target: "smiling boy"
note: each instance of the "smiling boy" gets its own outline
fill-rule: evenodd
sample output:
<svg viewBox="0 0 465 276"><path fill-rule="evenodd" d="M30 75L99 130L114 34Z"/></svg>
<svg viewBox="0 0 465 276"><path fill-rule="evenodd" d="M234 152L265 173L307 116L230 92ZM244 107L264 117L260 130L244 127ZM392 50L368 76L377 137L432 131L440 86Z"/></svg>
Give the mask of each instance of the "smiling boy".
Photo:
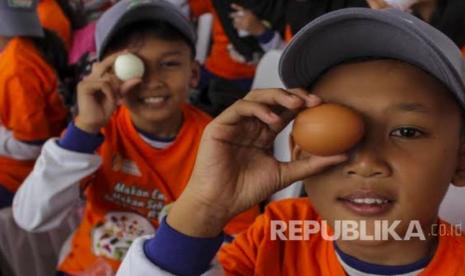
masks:
<svg viewBox="0 0 465 276"><path fill-rule="evenodd" d="M465 275L461 266L465 259L465 240L463 233L438 218L438 208L450 183L459 186L465 186L465 145L462 133L465 84L465 65L459 50L450 39L414 16L395 10L377 11L357 8L337 11L316 19L300 31L284 52L280 65L280 75L287 87L306 88L293 90L270 89L254 91L220 115L208 125L202 138L194 171L187 187L154 237L136 240L119 270L120 275L151 273L156 276L171 273L179 275L213 274L248 275ZM323 157L312 155L303 150L290 139L292 162L280 163L269 152L273 139L301 110L317 106L323 102L338 103L358 111L364 119L366 129L364 139L348 152L340 155ZM209 265L220 245L222 228L231 217L297 180L303 180L309 198L273 202L246 232L238 236L232 244L222 248L218 260L222 267ZM383 221L396 226L393 230L400 240L392 235L371 240L341 238L334 241L325 237L323 231L293 241L272 238L275 221L287 224L286 237L292 237L292 221L328 223L331 232L336 230L337 222L357 222L370 237L376 235L377 223ZM417 226L416 231L425 234L408 238L412 223ZM193 215L189 213L194 207L198 211ZM441 234L434 230L438 228L445 229Z"/></svg>
<svg viewBox="0 0 465 276"><path fill-rule="evenodd" d="M105 12L97 23L96 32L97 51L99 62L95 63L90 74L79 83L77 99L79 114L60 139L52 139L47 142L33 171L26 180L14 200L13 213L19 225L29 231L46 231L62 224L80 201L80 192L86 193L86 204L81 223L73 234L68 251L59 265L59 271L66 275L85 272L91 274L103 268L109 273L114 272L134 239L140 235L153 233L159 225L159 217L163 208L177 199L186 185L192 171L199 141L204 128L211 118L186 102L188 91L196 85L199 78L199 68L194 59L195 34L189 21L170 3L160 0L122 0ZM128 51L140 57L144 64L145 72L141 79L119 80L113 72L113 65L118 56ZM228 227L228 234L238 233L252 222L259 209L254 208Z"/></svg>

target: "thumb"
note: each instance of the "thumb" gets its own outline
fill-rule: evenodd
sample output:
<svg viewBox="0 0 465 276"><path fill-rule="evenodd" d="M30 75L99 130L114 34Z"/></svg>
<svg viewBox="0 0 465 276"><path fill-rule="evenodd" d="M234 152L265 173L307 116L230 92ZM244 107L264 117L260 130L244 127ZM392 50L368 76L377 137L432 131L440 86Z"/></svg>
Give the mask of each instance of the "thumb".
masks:
<svg viewBox="0 0 465 276"><path fill-rule="evenodd" d="M141 78L135 78L126 81L121 85L120 90L121 96L125 96L128 93L143 81L142 80Z"/></svg>
<svg viewBox="0 0 465 276"><path fill-rule="evenodd" d="M284 162L280 163L280 189L284 188L297 181L302 180L318 173L330 167L341 163L349 159L346 154L339 154L341 155L327 156L326 157L320 156L313 156L309 158L305 159L288 162Z"/></svg>

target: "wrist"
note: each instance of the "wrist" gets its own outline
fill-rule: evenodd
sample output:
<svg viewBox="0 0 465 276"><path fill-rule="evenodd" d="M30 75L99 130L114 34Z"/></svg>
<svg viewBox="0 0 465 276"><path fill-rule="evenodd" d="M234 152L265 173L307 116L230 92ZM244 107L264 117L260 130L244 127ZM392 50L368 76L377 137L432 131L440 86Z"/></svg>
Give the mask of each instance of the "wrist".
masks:
<svg viewBox="0 0 465 276"><path fill-rule="evenodd" d="M264 25L260 23L261 24L257 24L257 25L251 32L251 34L255 36L256 37L263 35L266 31L267 29L265 25L264 27Z"/></svg>
<svg viewBox="0 0 465 276"><path fill-rule="evenodd" d="M103 135L99 134L93 134L85 131L75 126L76 123L70 122L66 130L61 138L59 139L58 144L63 148L71 151L83 153L88 153L90 154L95 152L99 146L103 143L104 139Z"/></svg>
<svg viewBox="0 0 465 276"><path fill-rule="evenodd" d="M206 204L189 195L187 190L173 205L166 219L167 223L175 230L185 235L198 238L211 238L216 237L222 233L224 226L229 222L229 217L227 213L212 205Z"/></svg>
<svg viewBox="0 0 465 276"><path fill-rule="evenodd" d="M96 135L100 133L100 129L103 127L95 124L89 124L81 121L79 117L79 115L75 120L74 125L81 130L90 134L92 134Z"/></svg>

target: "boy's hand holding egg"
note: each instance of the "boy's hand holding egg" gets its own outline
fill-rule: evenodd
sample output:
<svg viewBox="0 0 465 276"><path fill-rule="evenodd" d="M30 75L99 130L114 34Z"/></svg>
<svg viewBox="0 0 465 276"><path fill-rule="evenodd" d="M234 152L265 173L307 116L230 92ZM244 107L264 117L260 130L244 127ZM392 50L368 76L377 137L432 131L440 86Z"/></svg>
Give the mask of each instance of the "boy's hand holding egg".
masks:
<svg viewBox="0 0 465 276"><path fill-rule="evenodd" d="M144 65L141 59L132 53L123 53L119 52L110 55L99 62L94 63L91 73L79 83L78 87L77 96L79 115L75 121L77 127L89 133L98 133L102 127L106 125L119 104L123 102L124 96L140 83L144 73Z"/></svg>
<svg viewBox="0 0 465 276"><path fill-rule="evenodd" d="M229 107L209 124L204 131L197 156L196 164L188 184L182 195L174 204L167 218L168 224L182 233L197 237L214 237L218 235L229 220L236 215L263 201L275 192L286 187L296 181L301 180L316 174L331 166L337 165L347 160L347 155L319 156L286 162L278 161L273 154L271 146L277 135L293 118L296 113L305 108L317 109L321 102L319 98L301 89L296 89L289 91L282 89L262 89L249 92L246 96ZM185 224L186 220L197 222ZM190 211L196 209L195 215ZM306 132L302 133L306 138Z"/></svg>
<svg viewBox="0 0 465 276"><path fill-rule="evenodd" d="M364 133L364 125L363 120L359 114L349 108L336 104L324 104L305 110L299 113L295 120L292 133L295 143L301 147L305 151L312 154L322 156L329 156L344 153L357 144L361 139Z"/></svg>

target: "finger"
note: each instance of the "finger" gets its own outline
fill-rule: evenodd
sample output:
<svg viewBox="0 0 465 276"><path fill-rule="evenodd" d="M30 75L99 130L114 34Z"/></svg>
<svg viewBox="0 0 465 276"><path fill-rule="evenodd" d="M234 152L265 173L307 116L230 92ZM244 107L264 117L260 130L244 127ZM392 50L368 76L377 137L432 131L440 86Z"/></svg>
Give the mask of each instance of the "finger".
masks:
<svg viewBox="0 0 465 276"><path fill-rule="evenodd" d="M301 98L305 101L307 107L313 107L317 105L321 104L322 100L321 98L314 94L312 94L307 90L299 88L293 88L295 89L290 89L287 91Z"/></svg>
<svg viewBox="0 0 465 276"><path fill-rule="evenodd" d="M232 105L228 108L215 119L217 123L224 124L228 124L232 125L237 123L247 118L255 118L264 123L268 125L277 123L280 119L270 108L264 104L256 102L249 101L241 99L237 101Z"/></svg>
<svg viewBox="0 0 465 276"><path fill-rule="evenodd" d="M308 108L312 108L317 106L321 104L322 103L322 99L315 95L311 94L309 94L306 90L300 89L290 89L289 92L299 97L304 101L305 101L305 107L298 110L297 109L297 114L296 114L295 110L284 110L280 113L278 113L281 118L282 118L283 122L286 125L294 119L297 115L299 113L304 110Z"/></svg>
<svg viewBox="0 0 465 276"><path fill-rule="evenodd" d="M302 97L289 92L283 89L263 89L259 90L255 90L246 95L245 99L247 100L260 102L271 106L272 111L282 119L271 125L270 126L274 131L279 132L290 123L295 116L296 116L298 112L305 108L305 101Z"/></svg>
<svg viewBox="0 0 465 276"><path fill-rule="evenodd" d="M104 96L105 96L105 101L104 99L103 104L107 107L116 107L119 97L117 96L111 86L108 82L103 82L101 86L101 91Z"/></svg>
<svg viewBox="0 0 465 276"><path fill-rule="evenodd" d="M90 95L98 93L101 89L103 81L101 80L97 80L85 79L78 84L78 93L81 94L88 94Z"/></svg>
<svg viewBox="0 0 465 276"><path fill-rule="evenodd" d="M125 96L132 90L142 82L142 79L140 78L136 78L128 80L124 82L123 82L120 88L120 92L123 97Z"/></svg>
<svg viewBox="0 0 465 276"><path fill-rule="evenodd" d="M339 164L344 162L348 160L348 157L345 153L340 155L328 156L324 157L320 156L313 156L309 158L290 162L281 162L279 168L280 189L289 185L297 181L305 179L323 171L328 168Z"/></svg>
<svg viewBox="0 0 465 276"><path fill-rule="evenodd" d="M264 103L271 106L276 105L295 110L304 107L305 101L302 97L289 92L284 89L260 89L254 90L247 94L244 98L246 100L259 102Z"/></svg>
<svg viewBox="0 0 465 276"><path fill-rule="evenodd" d="M233 19L239 19L243 16L243 12L233 12L229 14L229 17Z"/></svg>
<svg viewBox="0 0 465 276"><path fill-rule="evenodd" d="M242 24L240 24L240 21L236 20L235 20L233 22L233 27L237 30L242 30L243 28Z"/></svg>
<svg viewBox="0 0 465 276"><path fill-rule="evenodd" d="M120 93L120 88L122 84L122 81L117 77L113 74L107 73L102 77L102 81L108 82L111 86L112 90L119 95Z"/></svg>
<svg viewBox="0 0 465 276"><path fill-rule="evenodd" d="M127 50L121 50L123 51L118 51L106 57L103 61L94 63L92 67L92 74L96 76L103 76L103 75L111 70L116 60L121 54L126 53L129 51Z"/></svg>
<svg viewBox="0 0 465 276"><path fill-rule="evenodd" d="M235 3L233 3L229 6L234 10L237 11L241 11L245 9L241 6Z"/></svg>
<svg viewBox="0 0 465 276"><path fill-rule="evenodd" d="M93 95L93 96L98 98L99 97L99 93L106 98L107 98L111 101L115 102L117 97L117 96L110 83L106 81L100 80L98 81L86 81L81 82L80 87L83 94Z"/></svg>

